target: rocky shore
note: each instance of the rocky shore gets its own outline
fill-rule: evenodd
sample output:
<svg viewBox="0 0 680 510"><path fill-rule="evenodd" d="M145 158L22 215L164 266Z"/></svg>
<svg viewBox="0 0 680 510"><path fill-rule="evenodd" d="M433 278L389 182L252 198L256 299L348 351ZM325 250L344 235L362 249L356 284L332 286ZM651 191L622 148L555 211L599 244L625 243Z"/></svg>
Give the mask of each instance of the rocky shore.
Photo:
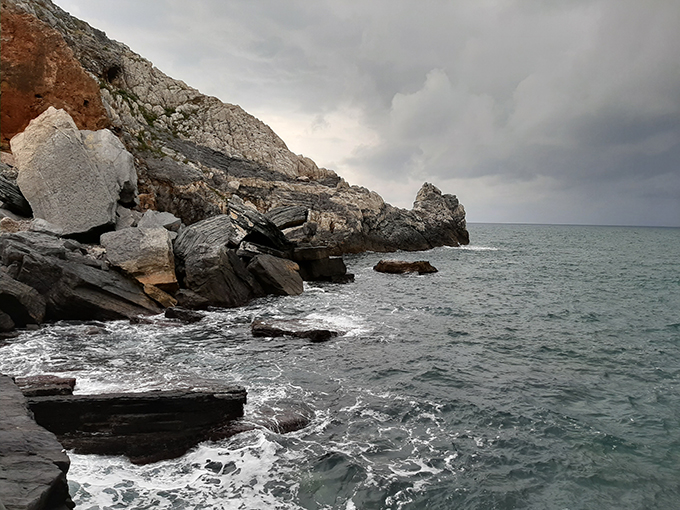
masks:
<svg viewBox="0 0 680 510"><path fill-rule="evenodd" d="M164 312L181 320L200 320L194 309L240 306L263 295L298 295L304 291L304 281L352 282L341 255L364 251L422 250L444 245L455 246L469 242L464 209L456 197L424 182L410 211L393 207L372 191L350 184L331 170L318 167L311 159L292 153L270 128L235 105L223 103L163 74L147 60L46 0L2 0L2 95L0 123L0 335L12 336L17 328L34 328L47 321L135 319ZM7 498L8 484L24 483L3 472L0 478L4 506L10 508L64 508L70 504L64 480L69 461L52 435L33 423L25 402L8 377L0 376L4 409L12 410L0 429L0 444L8 451L3 460L33 453L33 440L50 450L32 457L42 478L26 493ZM303 324L255 324L253 334L301 336L316 341L327 340L338 332L320 331ZM291 430L307 421L302 412L285 422L271 421L281 430ZM216 437L253 426L243 422L230 423ZM64 406L77 405L72 397L48 397ZM31 397L37 415L46 397ZM27 436L19 442L13 441L20 428ZM100 408L109 410L113 404L102 401Z"/></svg>

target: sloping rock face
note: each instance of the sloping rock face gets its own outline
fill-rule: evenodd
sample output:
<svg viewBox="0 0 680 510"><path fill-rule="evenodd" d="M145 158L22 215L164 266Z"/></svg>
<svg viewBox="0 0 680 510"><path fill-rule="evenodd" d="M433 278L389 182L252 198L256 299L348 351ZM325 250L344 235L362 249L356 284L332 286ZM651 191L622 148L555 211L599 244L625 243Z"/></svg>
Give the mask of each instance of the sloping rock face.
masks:
<svg viewBox="0 0 680 510"><path fill-rule="evenodd" d="M51 106L64 109L72 116L79 128L93 130L101 129L109 125L109 120L101 99L98 83L89 76L64 40L60 33L35 17L7 2L2 1L2 25L0 59L2 70L2 105L0 112L1 146L6 150L12 137L25 129L29 122Z"/></svg>
<svg viewBox="0 0 680 510"><path fill-rule="evenodd" d="M136 158L142 206L170 212L189 225L219 214L229 214L229 200L236 196L253 205L262 213L285 207L302 207L307 210L306 216L298 214L293 222L284 227L288 240L330 247L332 255L364 251L424 250L435 246L464 244L468 242L464 210L453 195L444 195L431 185L425 185L412 211L391 207L375 192L349 184L332 171L318 167L309 159L292 153L270 128L238 107L201 94L181 81L171 79L124 45L108 39L103 33L72 17L46 0L3 0L37 17L60 33L84 69L98 80L103 104L113 127ZM307 222L300 226L298 217Z"/></svg>
<svg viewBox="0 0 680 510"><path fill-rule="evenodd" d="M69 495L66 475L70 465L70 461L53 433L47 431L35 423L29 413L24 395L9 377L0 374L0 408L2 412L0 423L0 500L7 510L33 509L40 510L66 509L74 507Z"/></svg>
<svg viewBox="0 0 680 510"><path fill-rule="evenodd" d="M17 184L33 209L34 215L62 228L63 235L87 233L95 229L115 224L117 202L132 204L136 198L136 173L132 156L113 133L107 130L94 131L80 131L67 112L51 107L30 123L26 130L12 138L11 145L19 171Z"/></svg>

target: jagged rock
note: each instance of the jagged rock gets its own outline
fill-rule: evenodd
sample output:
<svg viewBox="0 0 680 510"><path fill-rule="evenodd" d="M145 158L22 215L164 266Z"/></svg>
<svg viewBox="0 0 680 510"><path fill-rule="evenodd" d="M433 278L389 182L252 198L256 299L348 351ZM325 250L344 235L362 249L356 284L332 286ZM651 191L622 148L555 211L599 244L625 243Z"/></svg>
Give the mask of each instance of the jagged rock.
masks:
<svg viewBox="0 0 680 510"><path fill-rule="evenodd" d="M427 261L418 261L412 262L393 260L381 260L372 268L376 271L386 273L399 274L416 272L419 274L426 274L438 272L438 270Z"/></svg>
<svg viewBox="0 0 680 510"><path fill-rule="evenodd" d="M42 323L45 317L46 305L44 298L35 290L31 287L13 279L7 274L0 270L0 310L10 317L13 323L17 326L22 327L28 324L38 324Z"/></svg>
<svg viewBox="0 0 680 510"><path fill-rule="evenodd" d="M264 295L263 290L238 256L235 251L219 245L199 244L191 250L185 260L185 287L202 298L201 308L207 306L231 307L240 306L254 298ZM179 303L187 307L187 301L180 298Z"/></svg>
<svg viewBox="0 0 680 510"><path fill-rule="evenodd" d="M37 375L33 376L17 377L14 380L25 397L55 395L72 395L76 383L76 379L72 377L62 377L51 375Z"/></svg>
<svg viewBox="0 0 680 510"><path fill-rule="evenodd" d="M435 186L426 182L418 192L413 207L413 211L424 223L422 234L432 246L441 245L455 246L461 244L469 244L469 235L466 229L465 212L464 208L455 195L444 194Z"/></svg>
<svg viewBox="0 0 680 510"><path fill-rule="evenodd" d="M354 274L347 274L347 269L343 259L340 257L329 257L329 250L324 247L302 246L294 249L292 259L298 263L300 275L304 281L326 281L336 283L347 283L354 280Z"/></svg>
<svg viewBox="0 0 680 510"><path fill-rule="evenodd" d="M136 175L132 155L126 151L121 142L108 130L93 132L80 132L71 118L65 111L50 108L31 122L25 131L12 138L11 145L19 170L17 184L32 207L35 216L63 228L64 235L86 233L115 223L115 212L118 199L133 200L136 195Z"/></svg>
<svg viewBox="0 0 680 510"><path fill-rule="evenodd" d="M265 254L280 258L287 258L288 253L269 247L250 242L243 241L239 246L237 253L238 256L243 258L250 259L260 254Z"/></svg>
<svg viewBox="0 0 680 510"><path fill-rule="evenodd" d="M35 7L30 1L16 7L12 2L2 1L2 48L0 65L2 69L2 107L0 115L1 144L3 149L9 147L9 140L16 134L24 130L30 121L39 115L50 105L65 110L72 116L78 128L94 130L105 128L110 124L100 94L99 85L84 69L58 31L22 9Z"/></svg>
<svg viewBox="0 0 680 510"><path fill-rule="evenodd" d="M182 230L174 243L174 252L178 271L184 272L185 260L199 245L204 244L220 247L223 246L237 248L248 232L233 222L231 217L227 215L219 215L196 223Z"/></svg>
<svg viewBox="0 0 680 510"><path fill-rule="evenodd" d="M63 229L60 227L52 224L41 218L36 218L31 221L28 231L42 233L54 236L61 236L63 233Z"/></svg>
<svg viewBox="0 0 680 510"><path fill-rule="evenodd" d="M118 394L55 396L29 397L28 403L37 423L56 434L64 446L78 453L92 453L102 455L125 455L134 463L143 464L181 456L198 443L209 438L213 429L223 426L230 421L243 416L243 407L246 401L246 390L239 386L231 386L210 392L200 391L165 391Z"/></svg>
<svg viewBox="0 0 680 510"><path fill-rule="evenodd" d="M143 216L141 212L129 209L129 208L119 205L118 205L116 209L116 220L115 229L120 230L125 228L136 227Z"/></svg>
<svg viewBox="0 0 680 510"><path fill-rule="evenodd" d="M254 257L247 267L248 271L252 273L260 284L266 293L277 295L300 295L303 291L303 281L298 272L299 268L298 264L292 261L265 254L261 254Z"/></svg>
<svg viewBox="0 0 680 510"><path fill-rule="evenodd" d="M101 245L106 248L106 257L109 262L134 277L143 284L149 284L172 291L177 290L177 280L175 274L173 247L169 231L162 227L150 228L136 227L109 232L101 235Z"/></svg>
<svg viewBox="0 0 680 510"><path fill-rule="evenodd" d="M136 315L160 313L161 309L157 304L146 296L140 283L116 272L99 269L97 261L83 254L79 248L70 241L38 233L23 232L0 235L0 260L7 269L7 273L16 280L34 289L46 300L45 320L77 319L88 320L111 320L129 318Z"/></svg>
<svg viewBox="0 0 680 510"><path fill-rule="evenodd" d="M0 232L5 233L14 233L29 230L32 220L16 220L10 217L4 217L0 219Z"/></svg>
<svg viewBox="0 0 680 510"><path fill-rule="evenodd" d="M11 317L7 314L0 310L0 333L4 333L12 331L16 326Z"/></svg>
<svg viewBox="0 0 680 510"><path fill-rule="evenodd" d="M271 337L290 336L298 338L307 338L314 342L323 342L338 335L337 331L330 330L318 327L314 324L307 321L299 320L266 320L268 321L255 320L251 325L251 331L254 337Z"/></svg>
<svg viewBox="0 0 680 510"><path fill-rule="evenodd" d="M308 213L308 209L303 206L285 206L272 209L264 215L277 226L281 230L303 225L307 221Z"/></svg>
<svg viewBox="0 0 680 510"><path fill-rule="evenodd" d="M39 426L32 418L27 407L25 397L9 377L0 374L0 408L2 412L0 423L0 498L7 510L42 509L49 510L74 507L69 495L66 475L70 465L70 461L54 434Z"/></svg>
<svg viewBox="0 0 680 510"><path fill-rule="evenodd" d="M162 290L158 287L154 285L148 284L144 284L143 288L146 295L162 306L164 308L168 308L176 306L179 302L174 297Z"/></svg>
<svg viewBox="0 0 680 510"><path fill-rule="evenodd" d="M179 307L173 307L165 310L165 317L179 320L186 323L192 323L200 321L206 316L202 313L191 310L186 309Z"/></svg>
<svg viewBox="0 0 680 510"><path fill-rule="evenodd" d="M12 212L21 216L28 217L32 217L32 210L30 205L25 198L17 185L8 179L1 175L0 176L0 202L4 203L4 208ZM0 165L5 166L5 165L0 163Z"/></svg>
<svg viewBox="0 0 680 510"><path fill-rule="evenodd" d="M155 228L162 227L173 232L178 232L182 224L181 220L172 214L167 212L160 212L151 210L147 210L139 221L137 226L142 229L147 228Z"/></svg>
<svg viewBox="0 0 680 510"><path fill-rule="evenodd" d="M270 220L256 210L249 208L239 196L233 196L229 201L229 213L234 222L248 233L242 240L284 251L289 251L292 247L292 243L288 241L279 228Z"/></svg>

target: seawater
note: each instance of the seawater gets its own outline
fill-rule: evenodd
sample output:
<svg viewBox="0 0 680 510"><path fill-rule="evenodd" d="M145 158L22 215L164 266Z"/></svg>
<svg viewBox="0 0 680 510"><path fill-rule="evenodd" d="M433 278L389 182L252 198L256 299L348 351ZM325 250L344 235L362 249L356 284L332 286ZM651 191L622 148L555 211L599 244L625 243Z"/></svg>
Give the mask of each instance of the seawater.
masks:
<svg viewBox="0 0 680 510"><path fill-rule="evenodd" d="M180 459L136 467L123 458L71 454L70 489L78 509L649 509L680 509L680 229L472 224L470 246L390 255L371 253L345 257L357 280L349 285L307 284L303 296L260 299L247 307L209 312L204 321L190 325L107 323L93 336L92 324L63 322L26 333L0 346L0 371L10 375L51 374L76 376L80 393L198 387L235 382L248 388L247 414L304 401L316 413L310 427L284 436L260 428L223 441L203 443ZM252 338L248 326L256 318L308 318L343 334L322 345L298 339ZM372 266L381 258L430 261L440 272L429 275L389 275L373 272Z"/></svg>

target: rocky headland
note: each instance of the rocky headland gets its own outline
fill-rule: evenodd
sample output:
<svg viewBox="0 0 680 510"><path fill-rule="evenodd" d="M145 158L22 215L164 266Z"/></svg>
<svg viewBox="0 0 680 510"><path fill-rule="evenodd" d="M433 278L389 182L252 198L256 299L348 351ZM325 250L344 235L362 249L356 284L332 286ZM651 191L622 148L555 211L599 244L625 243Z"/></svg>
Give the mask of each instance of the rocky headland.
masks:
<svg viewBox="0 0 680 510"><path fill-rule="evenodd" d="M223 103L163 74L147 60L46 0L2 0L0 157L0 334L11 335L13 330L65 319L101 320L132 319L161 313L184 320L201 320L195 309L239 306L264 295L297 295L304 291L303 281L352 282L341 255L365 251L423 250L443 245L456 246L469 243L463 206L454 195L444 194L432 184L423 184L410 211L390 206L375 192L348 183L333 171L318 167L311 159L292 153L268 126L235 105ZM338 333L320 332L306 325L254 324L253 334L302 336L319 342ZM50 508L44 502L62 494L68 461L47 459L50 476L37 508ZM22 398L17 397L19 414L28 416Z"/></svg>

